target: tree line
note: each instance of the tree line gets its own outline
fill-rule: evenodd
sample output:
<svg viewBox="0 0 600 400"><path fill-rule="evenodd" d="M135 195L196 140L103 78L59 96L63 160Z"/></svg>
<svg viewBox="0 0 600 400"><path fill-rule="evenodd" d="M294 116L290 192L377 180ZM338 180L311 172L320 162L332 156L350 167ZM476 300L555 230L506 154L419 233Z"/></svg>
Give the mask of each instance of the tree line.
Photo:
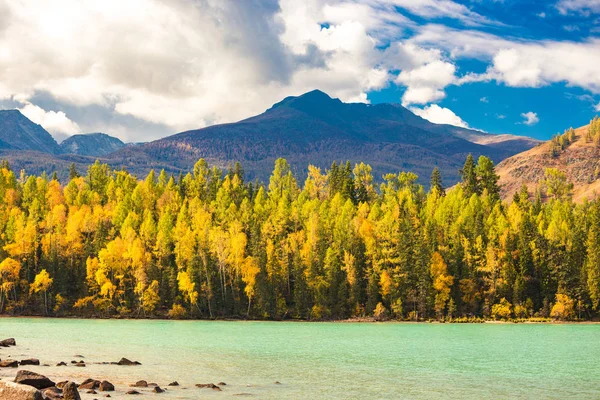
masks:
<svg viewBox="0 0 600 400"><path fill-rule="evenodd" d="M457 320L475 318L532 318L595 319L600 303L600 204L597 200L574 205L570 196L572 187L560 171L550 170L533 194L524 187L509 201L502 201L493 162L488 158L468 156L461 172L462 182L446 191L438 168L434 169L428 189L418 183L415 173L399 172L375 180L368 165L333 164L327 171L309 165L306 181L298 183L285 159L277 160L268 184L246 181L240 163L225 171L199 160L190 173L176 177L152 171L142 180L123 170L115 171L96 161L82 177L72 166L69 181L62 184L55 177L16 175L5 161L0 167L0 313L139 317L169 316L173 318L338 319L354 317Z"/></svg>

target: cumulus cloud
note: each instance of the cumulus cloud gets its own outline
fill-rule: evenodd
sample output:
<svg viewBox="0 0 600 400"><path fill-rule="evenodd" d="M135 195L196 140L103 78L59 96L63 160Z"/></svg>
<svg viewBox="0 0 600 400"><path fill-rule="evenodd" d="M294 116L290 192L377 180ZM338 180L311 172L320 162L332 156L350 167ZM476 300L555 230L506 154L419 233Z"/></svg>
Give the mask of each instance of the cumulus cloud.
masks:
<svg viewBox="0 0 600 400"><path fill-rule="evenodd" d="M47 111L38 106L28 102L26 102L23 107L18 108L20 112L32 121L40 125L49 132L60 137L64 135L70 135L80 133L80 129L78 124L69 119L63 111Z"/></svg>
<svg viewBox="0 0 600 400"><path fill-rule="evenodd" d="M596 104L594 108L596 109L594 110L600 112L600 102L597 104Z"/></svg>
<svg viewBox="0 0 600 400"><path fill-rule="evenodd" d="M469 125L451 110L447 108L438 106L437 104L432 104L421 108L413 107L409 109L417 115L431 122L438 124L446 124L464 128L470 128Z"/></svg>
<svg viewBox="0 0 600 400"><path fill-rule="evenodd" d="M408 86L402 98L403 105L418 104L425 104L443 99L445 96L444 88L455 81L455 75L456 67L451 63L440 60L436 60L413 70L401 71L396 80L397 83Z"/></svg>
<svg viewBox="0 0 600 400"><path fill-rule="evenodd" d="M539 122L539 118L537 114L534 112L529 111L525 113L521 113L521 118L522 116L525 120L521 123L530 126L537 124Z"/></svg>

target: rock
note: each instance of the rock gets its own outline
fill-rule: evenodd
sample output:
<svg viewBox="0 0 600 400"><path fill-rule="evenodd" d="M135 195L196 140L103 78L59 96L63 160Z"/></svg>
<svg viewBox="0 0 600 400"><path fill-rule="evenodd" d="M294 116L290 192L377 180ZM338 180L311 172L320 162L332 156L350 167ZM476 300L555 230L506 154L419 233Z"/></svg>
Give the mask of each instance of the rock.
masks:
<svg viewBox="0 0 600 400"><path fill-rule="evenodd" d="M127 392L126 393L126 394L131 395L137 395L141 394L141 393L135 390L131 390Z"/></svg>
<svg viewBox="0 0 600 400"><path fill-rule="evenodd" d="M22 360L20 361L20 365L24 366L27 365L40 365L40 361L37 359L30 358L32 359L28 359Z"/></svg>
<svg viewBox="0 0 600 400"><path fill-rule="evenodd" d="M75 364L79 361L72 360L70 362L71 364Z"/></svg>
<svg viewBox="0 0 600 400"><path fill-rule="evenodd" d="M92 379L88 379L78 386L80 390L91 389L98 389L101 383L100 381Z"/></svg>
<svg viewBox="0 0 600 400"><path fill-rule="evenodd" d="M43 389L55 386L55 383L46 377L40 374L25 370L19 370L14 382L27 385L32 386L38 389Z"/></svg>
<svg viewBox="0 0 600 400"><path fill-rule="evenodd" d="M4 381L0 381L0 399L5 400L43 400L43 396L40 391L30 386L22 385L12 382Z"/></svg>
<svg viewBox="0 0 600 400"><path fill-rule="evenodd" d="M109 398L112 396L109 394L107 394L103 397Z"/></svg>
<svg viewBox="0 0 600 400"><path fill-rule="evenodd" d="M121 359L118 363L117 361L117 365L126 365L128 366L141 365L141 363L137 361L131 361L125 358L121 358Z"/></svg>
<svg viewBox="0 0 600 400"><path fill-rule="evenodd" d="M44 389L42 392L43 398L46 400L58 400L63 399L62 390L56 387L49 387L51 388Z"/></svg>
<svg viewBox="0 0 600 400"><path fill-rule="evenodd" d="M141 381L138 381L134 384L130 386L134 387L148 387L148 385L147 381L143 380L139 380Z"/></svg>
<svg viewBox="0 0 600 400"><path fill-rule="evenodd" d="M0 361L0 367L3 368L17 368L18 366L18 361L14 360L3 360L5 361Z"/></svg>
<svg viewBox="0 0 600 400"><path fill-rule="evenodd" d="M226 386L226 383L224 382L220 382L216 385L221 386Z"/></svg>
<svg viewBox="0 0 600 400"><path fill-rule="evenodd" d="M153 388L153 392L156 393L162 393L165 391L158 386L156 386Z"/></svg>
<svg viewBox="0 0 600 400"><path fill-rule="evenodd" d="M14 338L7 338L9 339L5 339L1 341L0 342L0 346L3 347L16 346L16 342Z"/></svg>
<svg viewBox="0 0 600 400"><path fill-rule="evenodd" d="M63 391L63 396L64 400L81 400L81 398L78 391L77 385L73 382L68 381L64 384Z"/></svg>
<svg viewBox="0 0 600 400"><path fill-rule="evenodd" d="M212 383L207 383L209 384L196 384L195 386L199 388L209 388L217 391L221 391L222 389L216 385Z"/></svg>
<svg viewBox="0 0 600 400"><path fill-rule="evenodd" d="M114 391L115 389L114 385L111 383L105 380L100 383L99 388L100 391Z"/></svg>
<svg viewBox="0 0 600 400"><path fill-rule="evenodd" d="M59 366L67 366L67 365L66 363L61 361L61 363L60 361L57 365L56 363L57 368Z"/></svg>
<svg viewBox="0 0 600 400"><path fill-rule="evenodd" d="M170 383L169 382L168 386L179 386L179 383L176 381L174 381Z"/></svg>
<svg viewBox="0 0 600 400"><path fill-rule="evenodd" d="M77 358L86 358L82 355L75 355L72 357Z"/></svg>
<svg viewBox="0 0 600 400"><path fill-rule="evenodd" d="M88 394L97 394L97 392L95 390L91 389L86 392Z"/></svg>
<svg viewBox="0 0 600 400"><path fill-rule="evenodd" d="M278 385L282 385L281 384L279 381L275 381L274 384Z"/></svg>
<svg viewBox="0 0 600 400"><path fill-rule="evenodd" d="M56 387L60 389L63 389L66 383L68 383L68 381L62 381L58 383L56 383Z"/></svg>
<svg viewBox="0 0 600 400"><path fill-rule="evenodd" d="M76 363L75 366L78 367L86 367L86 365L84 361L80 361Z"/></svg>

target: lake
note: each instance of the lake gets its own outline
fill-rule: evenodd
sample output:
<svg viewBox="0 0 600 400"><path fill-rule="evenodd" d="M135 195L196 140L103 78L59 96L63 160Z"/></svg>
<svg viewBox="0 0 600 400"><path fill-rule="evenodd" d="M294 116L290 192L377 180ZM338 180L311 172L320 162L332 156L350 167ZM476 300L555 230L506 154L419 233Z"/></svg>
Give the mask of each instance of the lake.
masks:
<svg viewBox="0 0 600 400"><path fill-rule="evenodd" d="M157 383L163 388L176 379L182 386L170 388L163 394L153 394L147 389L140 390L149 396L170 399L225 398L243 394L262 399L416 399L581 398L600 398L600 324L471 324L252 322L45 319L41 318L1 318L0 323L0 338L16 337L18 347L0 349L0 359L35 357L52 366L24 367L44 374L57 381L70 377L78 382L86 378L107 379L117 386L118 393L112 393L112 398L131 398L122 394L128 385L142 379ZM140 361L143 365L133 367L93 364L108 361L117 361L122 357ZM60 360L68 363L79 353L85 357L87 367L54 367ZM194 383L227 382L222 392L195 388ZM16 369L0 369L0 377L15 377ZM84 399L98 398L103 395L86 395Z"/></svg>

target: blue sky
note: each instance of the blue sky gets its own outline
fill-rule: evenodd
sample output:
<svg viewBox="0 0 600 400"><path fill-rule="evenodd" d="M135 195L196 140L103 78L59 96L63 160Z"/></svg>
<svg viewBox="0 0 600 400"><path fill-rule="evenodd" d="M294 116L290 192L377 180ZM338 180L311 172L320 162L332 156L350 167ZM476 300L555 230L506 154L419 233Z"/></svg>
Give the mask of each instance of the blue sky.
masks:
<svg viewBox="0 0 600 400"><path fill-rule="evenodd" d="M513 87L500 82L490 81L447 87L445 98L436 104L452 110L472 127L494 133L511 133L530 136L546 140L553 134L568 128L586 125L592 117L599 114L600 97L597 93L563 82L544 84L537 87ZM585 7L586 2L580 2L580 9L561 12L554 2L509 0L499 1L469 1L457 2L468 6L471 10L500 23L496 26L480 26L478 30L511 40L529 40L540 41L549 40L561 42L583 42L600 35L600 16ZM372 103L397 102L407 88L400 85L392 84L386 88L370 92L367 96ZM474 71L484 73L488 64L475 58L459 59L455 63L459 71ZM535 112L540 121L530 126L523 123L524 119L521 114L525 112ZM460 24L450 18L445 24L454 28L460 28ZM595 2L595 7L600 9L600 2ZM426 24L428 20L420 19L421 23Z"/></svg>
<svg viewBox="0 0 600 400"><path fill-rule="evenodd" d="M76 133L104 132L128 141L149 141L185 130L244 119L262 112L285 97L319 89L346 102L398 102L432 122L475 128L493 133L512 133L544 139L569 127L585 125L600 109L600 0L560 0L538 1L498 0L193 0L64 0L53 2L0 0L0 108L18 108L29 118L45 127L59 140Z"/></svg>

